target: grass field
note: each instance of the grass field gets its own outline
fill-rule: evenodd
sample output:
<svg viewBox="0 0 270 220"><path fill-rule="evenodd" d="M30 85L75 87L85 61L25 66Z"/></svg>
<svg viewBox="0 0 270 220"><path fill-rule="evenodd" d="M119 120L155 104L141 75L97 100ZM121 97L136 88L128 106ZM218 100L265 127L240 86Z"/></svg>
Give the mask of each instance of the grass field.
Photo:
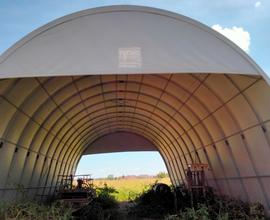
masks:
<svg viewBox="0 0 270 220"><path fill-rule="evenodd" d="M167 177L165 178L160 179L154 178L136 178L126 179L124 178L111 180L105 179L94 180L94 185L98 187L102 187L106 183L107 185L116 189L118 193L114 194L117 200L120 201L127 201L134 198L145 190L147 190L150 186L156 182L163 183L170 185L171 185L170 179Z"/></svg>

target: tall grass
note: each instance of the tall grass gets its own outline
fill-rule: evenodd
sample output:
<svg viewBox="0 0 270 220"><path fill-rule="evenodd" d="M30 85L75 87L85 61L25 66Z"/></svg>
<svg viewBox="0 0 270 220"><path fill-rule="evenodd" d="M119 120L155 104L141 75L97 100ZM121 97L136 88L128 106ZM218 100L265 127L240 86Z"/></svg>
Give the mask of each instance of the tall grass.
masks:
<svg viewBox="0 0 270 220"><path fill-rule="evenodd" d="M162 179L154 178L138 178L124 179L126 178L115 179L111 180L105 179L94 180L94 184L98 187L102 187L105 183L110 187L114 187L112 188L116 189L117 193L113 193L117 201L121 202L124 201L134 200L135 198L143 192L149 189L149 187L155 183L156 182L164 183L169 185L171 184L170 180L167 176L166 178L160 178Z"/></svg>
<svg viewBox="0 0 270 220"><path fill-rule="evenodd" d="M64 204L57 202L59 203L54 203L50 205L41 204L36 202L30 201L22 201L24 202L11 203L1 202L0 205L0 219L7 220L41 220L46 220L51 219L56 220L67 220L72 219L72 211L70 207L68 207L64 206Z"/></svg>

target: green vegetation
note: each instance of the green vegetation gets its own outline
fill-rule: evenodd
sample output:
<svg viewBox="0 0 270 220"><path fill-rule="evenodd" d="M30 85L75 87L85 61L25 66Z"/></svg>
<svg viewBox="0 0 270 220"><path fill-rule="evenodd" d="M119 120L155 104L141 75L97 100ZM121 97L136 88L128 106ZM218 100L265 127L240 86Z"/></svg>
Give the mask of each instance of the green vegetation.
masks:
<svg viewBox="0 0 270 220"><path fill-rule="evenodd" d="M105 183L103 187L98 187L96 188L97 198L95 198L95 201L99 203L103 209L111 209L118 208L118 203L114 195L112 194L116 194L118 193L115 188L111 187L110 187L106 184Z"/></svg>
<svg viewBox="0 0 270 220"><path fill-rule="evenodd" d="M106 177L108 178L106 179L111 180L115 179L114 175L111 174Z"/></svg>
<svg viewBox="0 0 270 220"><path fill-rule="evenodd" d="M7 220L15 219L26 220L44 220L50 219L65 220L72 219L72 215L71 217L72 212L71 208L65 206L61 203L54 203L51 205L39 204L41 203L26 201L22 201L24 202L12 203L6 203L2 202L0 205L0 219Z"/></svg>
<svg viewBox="0 0 270 220"><path fill-rule="evenodd" d="M0 220L13 220L17 219L24 220L44 220L55 219L59 220L80 219L85 220L89 219L102 220L149 218L154 219L177 220L247 220L260 220L265 219L264 212L264 207L259 203L248 203L231 197L215 195L213 189L208 188L204 195L198 191L193 193L193 197L185 186L173 188L161 183L157 184L157 179L153 178L152 179L120 178L122 179L107 180L95 187L96 191L96 197L86 206L75 211L70 207L60 202L56 202L49 205L30 201L26 199L13 203L0 203ZM122 205L118 210L119 201L128 201L120 204ZM122 212L123 204L126 205L125 213ZM20 192L24 193L23 187L20 187ZM167 177L165 177L160 180L165 181Z"/></svg>
<svg viewBox="0 0 270 220"><path fill-rule="evenodd" d="M133 200L142 193L147 190L151 188L149 187L157 182L164 183L165 183L169 185L171 184L170 179L167 177L161 179L155 178L129 178L125 177L123 178L115 178L112 180L104 179L94 180L94 185L98 187L102 187L105 183L106 185L115 189L116 189L117 193L113 193L111 194L115 196L116 200L120 202Z"/></svg>
<svg viewBox="0 0 270 220"><path fill-rule="evenodd" d="M186 210L182 212L177 215L171 215L166 217L165 220L206 220L210 219L208 207L205 205L200 205L198 208L198 209L193 208L189 208L185 209ZM228 215L226 214L224 215L219 215L217 219L216 217L217 220L228 220Z"/></svg>
<svg viewBox="0 0 270 220"><path fill-rule="evenodd" d="M162 190L156 189L158 188L153 185L147 190L145 191L140 195L132 202L134 202L133 206L130 207L129 213L131 216L142 217L152 218L155 219L155 218L159 219L169 214L172 214L174 210L174 196L171 190L167 185L163 184L161 184L155 186L159 186L159 185L163 186Z"/></svg>
<svg viewBox="0 0 270 220"><path fill-rule="evenodd" d="M187 208L184 210L175 215L170 215L165 218L167 220L206 220L210 219L221 220L261 220L265 219L264 214L264 210L261 204L256 203L248 205L247 207L242 205L244 204L242 202L238 200L231 200L230 198L231 202L233 201L233 205L237 205L235 207L230 205L230 201L226 202L227 207L231 207L232 209L225 208L221 208L221 206L218 212L214 211L215 207L212 205L199 204L198 208ZM251 208L252 210L252 207L256 209L256 211L252 213Z"/></svg>
<svg viewBox="0 0 270 220"><path fill-rule="evenodd" d="M166 178L168 178L168 174L165 172L160 172L155 176L159 179Z"/></svg>
<svg viewBox="0 0 270 220"><path fill-rule="evenodd" d="M104 186L96 188L97 196L93 201L86 206L80 209L73 213L74 218L82 220L94 219L95 220L109 220L115 219L118 214L117 207L118 209L118 203L115 198L113 194L118 192L112 187L110 187L106 184L104 184Z"/></svg>
<svg viewBox="0 0 270 220"><path fill-rule="evenodd" d="M139 217L146 217L154 219L179 220L209 220L207 219L216 220L260 220L265 219L264 212L264 207L259 203L249 203L236 199L224 196L219 196L215 194L211 188L208 189L205 196L199 193L191 195L186 188L182 187L181 189L177 188L172 191L168 190L157 190L157 188L150 189L141 194L135 201L134 205L130 209L130 214Z"/></svg>

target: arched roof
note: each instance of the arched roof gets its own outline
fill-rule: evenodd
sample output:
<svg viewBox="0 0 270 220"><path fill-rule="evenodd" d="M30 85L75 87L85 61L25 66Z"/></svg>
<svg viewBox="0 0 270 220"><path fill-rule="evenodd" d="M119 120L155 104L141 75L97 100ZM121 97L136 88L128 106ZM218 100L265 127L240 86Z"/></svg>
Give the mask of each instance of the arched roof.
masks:
<svg viewBox="0 0 270 220"><path fill-rule="evenodd" d="M139 73L229 73L240 74L265 75L261 69L240 49L226 38L210 28L196 21L178 14L163 10L138 6L109 6L81 11L58 19L32 32L5 52L0 58L0 78L15 77L71 75L100 74ZM133 60L123 60L126 53L133 53Z"/></svg>
<svg viewBox="0 0 270 220"><path fill-rule="evenodd" d="M1 56L0 69L0 109L1 120L0 127L0 198L17 198L16 189L8 188L19 183L29 188L29 195L51 194L54 190L45 188L55 186L60 174L74 173L79 160L87 148L100 139L116 132L129 132L143 137L153 144L163 157L173 184L177 185L185 181L185 170L188 164L195 162L208 163L211 169L207 172L208 184L216 188L219 192L240 197L249 201L261 201L269 211L270 203L270 191L269 187L270 173L269 157L270 153L270 87L262 77L263 73L249 57L233 44L214 31L188 18L165 11L143 7L127 6L116 6L88 10L61 18L39 29L26 37Z"/></svg>

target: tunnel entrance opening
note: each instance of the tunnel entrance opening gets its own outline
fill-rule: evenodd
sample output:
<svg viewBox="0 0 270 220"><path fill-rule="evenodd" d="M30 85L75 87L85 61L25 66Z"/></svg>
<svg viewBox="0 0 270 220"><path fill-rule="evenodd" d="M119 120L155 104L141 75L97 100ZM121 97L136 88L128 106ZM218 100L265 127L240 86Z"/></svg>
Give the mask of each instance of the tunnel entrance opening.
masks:
<svg viewBox="0 0 270 220"><path fill-rule="evenodd" d="M127 194L138 192L143 190L143 188L152 183L152 184L158 179L157 175L162 172L167 177L166 182L170 182L165 161L163 156L159 151L155 144L143 135L143 133L140 134L134 130L125 131L122 127L98 137L86 148L80 161L77 167L77 174L83 174L83 169L87 172L87 165L90 172L96 180L95 184L105 184L109 183L116 187L120 193L116 198L128 200ZM120 183L120 189L117 184L117 183Z"/></svg>
<svg viewBox="0 0 270 220"><path fill-rule="evenodd" d="M167 209L171 209L174 207L172 193L170 188L171 183L164 160L157 150L153 151L149 151L131 151L125 152L103 153L98 153L82 156L78 165L77 166L76 174L91 173L94 180L94 187L97 197L94 201L104 201L103 195L106 194L105 198L109 198L118 205L113 208L117 219L144 219L130 213L136 203L135 200L148 191L155 190L158 196L162 196L163 200L169 195L171 201L166 205ZM121 146L115 147L115 144L111 137L117 137L117 143L119 144L119 138L125 139L125 134L124 136L122 131L116 135L109 135L109 138L105 136L104 139L110 139L110 142L98 140L97 143L101 144L102 142L109 144L107 149L113 149L109 146L114 146L114 150L123 148ZM134 136L129 133L128 140L134 144L139 142L134 140ZM126 149L131 146L127 141ZM138 149L142 149L142 145L137 146ZM144 147L145 150L149 143L145 142L143 143L148 143ZM88 206L91 208L94 204ZM93 144L92 148L97 144ZM89 153L89 150L84 151ZM164 189L169 191L164 192Z"/></svg>
<svg viewBox="0 0 270 220"><path fill-rule="evenodd" d="M95 179L100 178L107 178L112 175L113 177L118 178L116 177L141 176L143 179L143 176L147 176L152 177L159 173L168 173L166 166L162 158L158 152L154 151L145 152L143 151L136 152L126 152L110 153L106 153L90 155L83 155L77 167L76 175L80 175L88 173Z"/></svg>
<svg viewBox="0 0 270 220"><path fill-rule="evenodd" d="M97 187L103 187L105 184L116 189L119 192L114 195L118 201L127 201L143 192L144 190L157 182L164 183L171 185L166 166L162 158L158 152L124 152L119 153L109 153L83 156L80 161L77 168L76 174L83 174L90 173L94 180L94 185Z"/></svg>

